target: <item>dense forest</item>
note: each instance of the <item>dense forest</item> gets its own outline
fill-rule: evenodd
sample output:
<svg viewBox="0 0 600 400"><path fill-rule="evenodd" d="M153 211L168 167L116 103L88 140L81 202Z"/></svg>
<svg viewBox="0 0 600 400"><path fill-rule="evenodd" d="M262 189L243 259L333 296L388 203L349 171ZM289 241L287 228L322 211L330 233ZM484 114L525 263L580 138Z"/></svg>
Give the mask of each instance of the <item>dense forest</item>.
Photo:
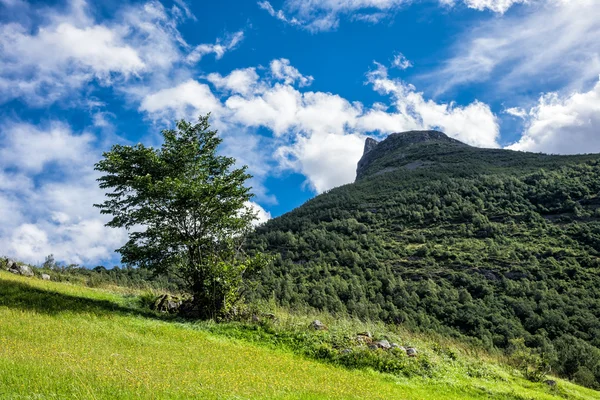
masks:
<svg viewBox="0 0 600 400"><path fill-rule="evenodd" d="M259 227L249 241L249 249L274 254L275 260L271 266L255 277L257 285L254 296L272 298L289 307L312 307L338 313L348 313L362 319L378 319L423 330L467 338L487 347L507 348L514 339L521 339L560 374L590 387L600 388L600 169L600 155L556 156L470 147L436 132L410 132L392 135L379 144L368 143L359 166L357 181L320 195L298 208Z"/></svg>

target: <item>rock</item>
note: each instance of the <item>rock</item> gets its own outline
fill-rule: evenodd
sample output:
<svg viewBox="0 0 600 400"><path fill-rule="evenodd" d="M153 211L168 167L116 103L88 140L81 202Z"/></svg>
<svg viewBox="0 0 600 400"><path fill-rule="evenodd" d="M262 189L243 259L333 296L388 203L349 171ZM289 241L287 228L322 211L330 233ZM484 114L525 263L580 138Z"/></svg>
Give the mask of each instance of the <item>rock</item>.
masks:
<svg viewBox="0 0 600 400"><path fill-rule="evenodd" d="M374 350L380 349L379 348L379 346L373 343L372 343L368 345L369 349Z"/></svg>
<svg viewBox="0 0 600 400"><path fill-rule="evenodd" d="M168 294L164 294L155 301L153 309L165 313L177 313L182 303L181 300L176 297L172 296Z"/></svg>
<svg viewBox="0 0 600 400"><path fill-rule="evenodd" d="M368 344L372 342L372 336L370 332L366 331L367 332L358 333L356 339L359 343L364 344Z"/></svg>
<svg viewBox="0 0 600 400"><path fill-rule="evenodd" d="M407 356L412 357L416 357L417 355L417 350L415 348L411 347L410 347L406 349L406 352Z"/></svg>
<svg viewBox="0 0 600 400"><path fill-rule="evenodd" d="M13 262L9 268L8 271L13 273L19 275L30 277L34 276L34 274L30 267L25 265L19 265Z"/></svg>
<svg viewBox="0 0 600 400"><path fill-rule="evenodd" d="M258 315L254 314L253 313L251 320L252 318L252 322L258 323L259 321L260 323L260 317Z"/></svg>
<svg viewBox="0 0 600 400"><path fill-rule="evenodd" d="M167 311L170 312L176 312L181 304L181 302L179 301L178 301L171 300L167 301Z"/></svg>
<svg viewBox="0 0 600 400"><path fill-rule="evenodd" d="M271 313L264 313L262 315L264 319L269 320L273 322L277 322L278 320L278 319L275 314Z"/></svg>
<svg viewBox="0 0 600 400"><path fill-rule="evenodd" d="M44 280L51 280L51 279L50 275L46 274L42 274L41 277Z"/></svg>
<svg viewBox="0 0 600 400"><path fill-rule="evenodd" d="M369 137L369 138L366 139L363 152L363 156L368 153L376 147L379 142Z"/></svg>
<svg viewBox="0 0 600 400"><path fill-rule="evenodd" d="M320 321L318 320L314 320L310 325L311 328L317 330L328 330L328 327Z"/></svg>
<svg viewBox="0 0 600 400"><path fill-rule="evenodd" d="M17 266L16 262L14 260L10 259L6 259L6 269L8 270L13 269L13 267Z"/></svg>
<svg viewBox="0 0 600 400"><path fill-rule="evenodd" d="M340 352L343 354L348 354L352 353L352 349L348 348L345 349Z"/></svg>
<svg viewBox="0 0 600 400"><path fill-rule="evenodd" d="M393 342L391 343L390 344L391 348L399 348L402 347L397 344L398 343Z"/></svg>
<svg viewBox="0 0 600 400"><path fill-rule="evenodd" d="M374 342L372 343L383 350L389 350L391 347L390 343L386 340L379 340Z"/></svg>
<svg viewBox="0 0 600 400"><path fill-rule="evenodd" d="M557 386L557 382L554 380L545 380L544 383L551 387L555 387Z"/></svg>

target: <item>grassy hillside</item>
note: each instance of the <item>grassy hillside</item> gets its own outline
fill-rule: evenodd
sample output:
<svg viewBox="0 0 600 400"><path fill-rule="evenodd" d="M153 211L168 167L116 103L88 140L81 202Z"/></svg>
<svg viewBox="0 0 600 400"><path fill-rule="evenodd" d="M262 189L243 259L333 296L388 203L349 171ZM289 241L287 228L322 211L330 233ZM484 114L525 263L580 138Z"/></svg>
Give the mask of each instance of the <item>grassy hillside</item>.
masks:
<svg viewBox="0 0 600 400"><path fill-rule="evenodd" d="M333 189L259 228L249 247L271 253L276 257L274 265L257 277L259 297L276 297L285 307L308 306L359 317L381 319L418 330L433 331L452 336L472 338L488 348L508 348L519 337L559 374L591 387L600 388L600 155L558 156L475 148L444 138L443 134L413 132L390 136L365 155L360 163L358 182Z"/></svg>
<svg viewBox="0 0 600 400"><path fill-rule="evenodd" d="M405 376L401 374L384 374L367 370L347 369L308 359L297 354L289 347L278 345L264 332L240 323L221 324L203 323L194 324L167 320L137 307L137 297L64 283L51 282L16 276L0 270L0 399L46 398L113 399L147 398L198 399L439 399L532 399L596 399L598 393L560 380L556 388L523 380L515 370L502 365L493 357L453 342L435 342L431 338L403 333L404 340L418 346L423 358L406 360L417 363L427 360L431 364L432 376ZM336 330L370 329L375 333L386 330L382 324L368 324L321 315L322 319L331 325L328 333L306 331L310 316L298 316L278 310L279 319L271 333L305 329L307 335L335 334ZM447 346L455 348L450 357Z"/></svg>

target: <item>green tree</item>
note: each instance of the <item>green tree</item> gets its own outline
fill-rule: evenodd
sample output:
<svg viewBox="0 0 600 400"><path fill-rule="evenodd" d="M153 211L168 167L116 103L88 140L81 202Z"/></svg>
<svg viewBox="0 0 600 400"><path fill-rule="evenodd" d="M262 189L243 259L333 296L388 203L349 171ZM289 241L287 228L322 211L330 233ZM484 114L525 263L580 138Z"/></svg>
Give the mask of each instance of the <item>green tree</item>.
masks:
<svg viewBox="0 0 600 400"><path fill-rule="evenodd" d="M114 145L94 167L105 175L98 179L100 188L108 190L106 202L97 205L103 214L110 214L113 218L106 226L127 229L129 238L126 244L118 250L124 263L151 269L160 273L172 273L185 281L187 290L192 294L196 313L203 318L216 318L231 312L243 296L243 276L245 272L262 264L262 257L247 258L242 251L242 244L257 215L247 205L252 195L245 183L251 177L246 171L248 167L235 168L235 159L218 155L217 148L222 141L215 130L210 130L209 115L200 117L196 124L180 120L176 125L177 130L163 130L164 144L158 149L139 144L132 146Z"/></svg>

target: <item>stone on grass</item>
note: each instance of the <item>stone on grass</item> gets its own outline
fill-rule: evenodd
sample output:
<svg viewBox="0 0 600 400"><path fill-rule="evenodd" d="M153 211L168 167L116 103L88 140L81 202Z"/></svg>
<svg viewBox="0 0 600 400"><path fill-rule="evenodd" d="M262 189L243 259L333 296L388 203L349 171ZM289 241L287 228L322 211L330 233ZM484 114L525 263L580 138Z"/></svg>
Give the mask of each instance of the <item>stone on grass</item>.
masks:
<svg viewBox="0 0 600 400"><path fill-rule="evenodd" d="M367 332L358 333L356 337L356 340L361 344L370 344L372 341L372 337L371 333L367 331Z"/></svg>
<svg viewBox="0 0 600 400"><path fill-rule="evenodd" d="M51 280L51 279L50 275L46 274L41 274L41 278L44 280Z"/></svg>
<svg viewBox="0 0 600 400"><path fill-rule="evenodd" d="M164 294L157 299L154 304L154 309L160 312L167 313L174 313L178 312L180 307L182 303L180 299L174 296L168 294Z"/></svg>
<svg viewBox="0 0 600 400"><path fill-rule="evenodd" d="M15 263L13 263L9 269L8 270L8 271L13 273L19 275L30 277L34 276L34 274L32 270L29 266L23 265L19 265Z"/></svg>
<svg viewBox="0 0 600 400"><path fill-rule="evenodd" d="M380 348L384 350L389 350L391 347L389 341L385 340L379 340L372 343L378 347L376 348Z"/></svg>
<svg viewBox="0 0 600 400"><path fill-rule="evenodd" d="M414 348L412 347L410 347L406 349L406 354L410 357L416 357L417 355L417 350Z"/></svg>
<svg viewBox="0 0 600 400"><path fill-rule="evenodd" d="M310 325L311 328L315 330L328 330L328 327L319 320L314 320Z"/></svg>

